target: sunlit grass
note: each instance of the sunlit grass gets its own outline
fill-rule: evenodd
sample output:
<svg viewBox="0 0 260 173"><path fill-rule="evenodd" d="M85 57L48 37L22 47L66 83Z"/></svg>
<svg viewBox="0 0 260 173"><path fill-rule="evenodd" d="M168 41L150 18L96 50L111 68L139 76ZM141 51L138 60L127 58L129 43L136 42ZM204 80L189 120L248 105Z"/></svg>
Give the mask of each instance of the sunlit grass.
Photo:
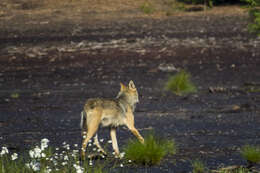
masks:
<svg viewBox="0 0 260 173"><path fill-rule="evenodd" d="M193 83L191 81L191 75L187 72L183 70L182 70L175 75L170 77L167 82L165 86L165 89L174 93L177 95L183 95L196 92L197 90L197 89Z"/></svg>
<svg viewBox="0 0 260 173"><path fill-rule="evenodd" d="M159 164L164 157L168 154L172 155L176 153L177 149L175 142L173 140L169 140L163 139L156 137L152 134L150 134L145 137L145 141L144 144L141 143L137 140L130 140L126 147L125 148L125 158L132 161L137 164L146 165L150 166L153 165Z"/></svg>

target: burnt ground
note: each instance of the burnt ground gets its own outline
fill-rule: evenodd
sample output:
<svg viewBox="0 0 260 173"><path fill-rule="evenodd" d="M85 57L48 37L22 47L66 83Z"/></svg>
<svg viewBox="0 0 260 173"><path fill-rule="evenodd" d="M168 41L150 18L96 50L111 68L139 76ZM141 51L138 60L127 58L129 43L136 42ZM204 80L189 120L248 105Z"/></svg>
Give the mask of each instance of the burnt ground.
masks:
<svg viewBox="0 0 260 173"><path fill-rule="evenodd" d="M160 165L149 168L130 166L122 169L127 172L187 172L191 170L190 161L199 158L211 169L233 165L245 165L246 161L239 155L240 147L246 144L260 145L260 97L259 93L260 75L260 40L247 32L248 17L246 13L208 14L203 13L199 15L179 15L160 18L148 17L99 20L87 22L83 20L76 27L72 20L55 23L32 23L21 29L18 25L24 22L22 17L15 18L17 23L7 20L3 21L0 33L0 146L4 145L15 151L22 151L44 138L50 139L52 146L60 146L63 141L73 144L81 142L79 123L81 110L87 98L94 97L115 97L119 89L119 82L127 83L130 79L134 81L140 94L140 102L135 113L136 125L142 135L152 129L159 135L176 141L179 149L177 155L166 158ZM177 96L164 90L164 85L170 75L175 74L178 69L185 69L191 73L193 82L198 86L198 93L186 96ZM121 149L129 138L135 138L131 133L124 128L118 128L119 145ZM109 132L105 129L99 134L100 138L109 139Z"/></svg>

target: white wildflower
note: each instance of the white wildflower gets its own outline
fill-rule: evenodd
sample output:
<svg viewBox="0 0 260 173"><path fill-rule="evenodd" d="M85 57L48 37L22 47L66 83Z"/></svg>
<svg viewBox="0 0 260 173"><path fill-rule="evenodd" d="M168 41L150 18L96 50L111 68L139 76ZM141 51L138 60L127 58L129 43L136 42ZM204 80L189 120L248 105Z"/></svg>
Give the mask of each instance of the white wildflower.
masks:
<svg viewBox="0 0 260 173"><path fill-rule="evenodd" d="M91 161L89 161L89 166L92 166L93 164L93 162Z"/></svg>
<svg viewBox="0 0 260 173"><path fill-rule="evenodd" d="M17 153L13 153L11 156L11 160L16 160L18 158L18 154Z"/></svg>
<svg viewBox="0 0 260 173"><path fill-rule="evenodd" d="M76 156L77 158L77 155L73 153L70 155L75 158Z"/></svg>
<svg viewBox="0 0 260 173"><path fill-rule="evenodd" d="M9 153L8 149L6 148L8 147L2 147L2 149L0 155L1 156L2 156Z"/></svg>
<svg viewBox="0 0 260 173"><path fill-rule="evenodd" d="M62 166L68 165L67 164L67 162L62 162Z"/></svg>
<svg viewBox="0 0 260 173"><path fill-rule="evenodd" d="M45 138L41 140L41 143L49 143L49 140L46 138Z"/></svg>
<svg viewBox="0 0 260 173"><path fill-rule="evenodd" d="M41 157L44 158L46 157L46 154L45 153L41 153Z"/></svg>
<svg viewBox="0 0 260 173"><path fill-rule="evenodd" d="M123 158L125 156L125 152L121 152L123 153L120 153L120 158Z"/></svg>
<svg viewBox="0 0 260 173"><path fill-rule="evenodd" d="M31 158L41 158L41 152L42 152L40 148L39 148L37 145L34 149L29 151L29 154Z"/></svg>
<svg viewBox="0 0 260 173"><path fill-rule="evenodd" d="M48 146L49 140L46 138L45 138L41 140L41 150L43 150L47 148Z"/></svg>
<svg viewBox="0 0 260 173"><path fill-rule="evenodd" d="M128 160L129 163L133 162L131 161L133 160Z"/></svg>
<svg viewBox="0 0 260 173"><path fill-rule="evenodd" d="M31 162L26 164L27 167L32 169L34 171L39 171L40 169L40 163L35 161L31 161Z"/></svg>
<svg viewBox="0 0 260 173"><path fill-rule="evenodd" d="M123 167L125 165L121 164L120 163L120 167Z"/></svg>
<svg viewBox="0 0 260 173"><path fill-rule="evenodd" d="M74 144L74 147L78 147L78 144Z"/></svg>
<svg viewBox="0 0 260 173"><path fill-rule="evenodd" d="M112 140L108 140L108 143L112 143Z"/></svg>
<svg viewBox="0 0 260 173"><path fill-rule="evenodd" d="M44 172L45 173L51 173L52 169L48 166L47 166Z"/></svg>
<svg viewBox="0 0 260 173"><path fill-rule="evenodd" d="M69 158L66 154L64 157L64 160L69 160Z"/></svg>
<svg viewBox="0 0 260 173"><path fill-rule="evenodd" d="M104 142L104 139L100 139L100 142Z"/></svg>
<svg viewBox="0 0 260 173"><path fill-rule="evenodd" d="M70 150L70 145L69 144L65 144L64 146L63 144L63 148L66 148L64 149Z"/></svg>
<svg viewBox="0 0 260 173"><path fill-rule="evenodd" d="M83 169L80 165L74 164L73 163L73 167L76 169L76 173L84 173L84 167Z"/></svg>
<svg viewBox="0 0 260 173"><path fill-rule="evenodd" d="M76 154L80 151L76 150L71 151L75 154Z"/></svg>

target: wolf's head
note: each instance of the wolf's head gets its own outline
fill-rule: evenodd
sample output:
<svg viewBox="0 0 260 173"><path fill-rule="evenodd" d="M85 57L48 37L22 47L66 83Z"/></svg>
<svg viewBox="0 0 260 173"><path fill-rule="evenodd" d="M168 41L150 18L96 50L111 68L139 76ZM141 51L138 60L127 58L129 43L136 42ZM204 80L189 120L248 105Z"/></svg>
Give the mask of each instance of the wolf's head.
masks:
<svg viewBox="0 0 260 173"><path fill-rule="evenodd" d="M137 90L133 81L131 80L128 85L128 86L123 85L125 84L120 83L121 87L120 91L117 96L117 98L123 99L126 102L132 107L133 111L134 111L136 103L140 102L139 101L138 91Z"/></svg>

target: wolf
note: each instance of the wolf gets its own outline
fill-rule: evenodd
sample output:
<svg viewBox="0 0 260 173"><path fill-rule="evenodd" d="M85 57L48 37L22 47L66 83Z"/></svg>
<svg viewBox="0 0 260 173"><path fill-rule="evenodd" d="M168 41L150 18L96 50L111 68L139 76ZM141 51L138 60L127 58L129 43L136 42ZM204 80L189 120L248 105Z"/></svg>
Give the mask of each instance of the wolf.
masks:
<svg viewBox="0 0 260 173"><path fill-rule="evenodd" d="M101 146L100 146L97 133L99 126L104 127L110 127L110 134L112 142L112 146L115 153L115 156L120 158L120 154L117 141L116 134L116 128L123 125L127 126L130 131L134 134L141 143L144 143L144 139L137 130L134 125L134 113L136 105L139 101L138 92L132 79L127 86L121 83L120 82L121 87L119 92L116 98L108 99L110 98L91 98L87 100L85 106L84 104L84 109L81 113L81 126L83 139L81 151L81 159L85 159L85 153L87 145L90 139L94 136L94 143L103 154L108 155Z"/></svg>

